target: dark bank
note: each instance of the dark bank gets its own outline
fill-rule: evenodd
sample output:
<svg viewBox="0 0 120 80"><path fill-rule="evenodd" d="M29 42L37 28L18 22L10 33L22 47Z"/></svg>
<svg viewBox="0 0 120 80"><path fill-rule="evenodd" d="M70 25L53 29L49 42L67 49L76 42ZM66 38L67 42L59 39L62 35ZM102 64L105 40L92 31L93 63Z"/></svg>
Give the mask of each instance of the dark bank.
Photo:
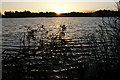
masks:
<svg viewBox="0 0 120 80"><path fill-rule="evenodd" d="M76 12L65 13L62 13L58 15L57 13L53 12L43 12L35 13L28 11L19 12L17 11L13 12L9 11L11 12L7 12L3 13L6 14L1 16L4 18L15 18L30 17L111 17L120 16L120 11L116 11L104 10L100 10L92 13L88 13Z"/></svg>

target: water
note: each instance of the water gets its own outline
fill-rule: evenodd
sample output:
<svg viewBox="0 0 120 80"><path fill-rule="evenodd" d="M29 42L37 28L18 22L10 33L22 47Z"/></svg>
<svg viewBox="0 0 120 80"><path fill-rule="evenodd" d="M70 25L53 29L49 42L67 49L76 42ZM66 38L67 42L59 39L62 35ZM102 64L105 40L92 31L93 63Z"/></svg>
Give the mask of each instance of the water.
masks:
<svg viewBox="0 0 120 80"><path fill-rule="evenodd" d="M25 67L21 70L19 69L17 70L24 71L24 69L26 69L25 71L37 72L39 74L41 71L47 74L47 77L53 79L68 78L70 73L74 78L78 78L79 75L75 76L77 74L79 74L79 71L74 70L77 69L81 67L82 68L86 65L90 65L92 64L88 64L89 57L94 58L93 56L83 56L91 53L87 50L90 48L83 37L86 33L92 32L96 31L95 30L98 26L98 24L101 24L101 18L99 17L52 17L50 18L46 17L42 17L40 18L3 18L3 50L7 49L11 49L7 51L6 52L5 56L8 60L12 60L10 56L11 54L13 59L16 55L16 53L18 54L20 53L14 50L20 50L21 52L22 53L18 56L16 57L18 58L17 63L15 59L14 62L15 64L10 65L13 67L15 70L18 65L16 64L21 64L21 67ZM36 39L31 41L31 43L29 43L25 37L25 44L27 44L27 46L30 46L32 45L32 47L25 49L24 50L24 46L26 48L26 45L25 45L20 45L20 40L24 35L21 34L24 32L26 33L26 27L36 31ZM28 77L32 78L36 79L36 76L31 76L30 74L26 75L28 74L24 75L24 78ZM38 31L37 33L38 27L40 27L43 25L44 28L40 29L39 33ZM42 75L41 74L41 78L43 78L46 76ZM62 29L63 25L64 25L66 29ZM44 32L45 30L49 32L46 33ZM59 36L59 38L56 38L56 36ZM25 56L27 56L25 58L21 58ZM29 32L31 34L30 37L33 34ZM6 57L6 54L10 54L8 55ZM20 47L22 46L22 50ZM10 63L9 63L7 64L12 64ZM59 26L61 25L62 27ZM83 64L84 61L84 66ZM46 37L47 35L47 39Z"/></svg>
<svg viewBox="0 0 120 80"><path fill-rule="evenodd" d="M38 27L39 26L44 25L47 29L52 30L50 31L54 33L58 30L54 30L57 28L61 25L66 25L67 29L65 33L66 33L65 37L68 39L75 39L79 38L82 34L83 31L83 33L89 31L94 31L94 27L95 29L100 23L101 18L97 17L56 17L48 18L43 17L41 18L4 18L3 21L3 49L5 48L9 48L15 46L17 48L18 45L19 47L19 41L20 33L22 33L25 29L24 25L25 26L28 26L34 28Z"/></svg>

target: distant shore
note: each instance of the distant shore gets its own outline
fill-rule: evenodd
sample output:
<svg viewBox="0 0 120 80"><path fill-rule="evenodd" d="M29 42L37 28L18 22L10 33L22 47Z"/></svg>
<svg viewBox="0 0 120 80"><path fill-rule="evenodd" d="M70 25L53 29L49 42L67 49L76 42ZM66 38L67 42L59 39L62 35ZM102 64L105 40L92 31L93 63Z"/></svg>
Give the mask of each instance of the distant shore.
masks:
<svg viewBox="0 0 120 80"><path fill-rule="evenodd" d="M44 12L46 13L43 12L35 13L28 11L19 12L17 11L13 12L9 11L10 12L5 12L3 16L2 14L2 18L24 18L28 17L26 18L33 17L116 17L120 16L120 11L116 11L104 10L99 10L99 11L88 13L77 12L63 13L58 14L54 12Z"/></svg>

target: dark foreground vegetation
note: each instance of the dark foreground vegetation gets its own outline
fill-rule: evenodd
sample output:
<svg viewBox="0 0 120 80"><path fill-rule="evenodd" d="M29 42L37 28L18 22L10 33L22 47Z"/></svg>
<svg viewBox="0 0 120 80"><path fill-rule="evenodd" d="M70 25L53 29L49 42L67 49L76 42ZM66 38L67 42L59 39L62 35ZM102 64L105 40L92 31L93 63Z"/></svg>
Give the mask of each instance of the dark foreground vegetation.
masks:
<svg viewBox="0 0 120 80"><path fill-rule="evenodd" d="M5 15L1 16L4 18L14 18L29 17L111 17L120 16L120 11L116 11L104 10L100 10L92 13L87 13L77 12L65 13L61 13L59 16L57 13L53 12L44 12L46 13L42 12L38 13L33 13L29 11L19 12L17 11L13 12L9 11L11 12L5 12Z"/></svg>
<svg viewBox="0 0 120 80"><path fill-rule="evenodd" d="M81 37L78 37L79 40L77 41L70 39L65 39L64 37L66 33L65 32L67 29L65 25L60 26L59 31L55 33L49 34L49 30L46 30L44 26L42 25L36 29L30 29L29 27L25 26L26 28L26 32L22 33L20 37L20 45L19 49L5 49L2 54L3 58L2 64L3 68L2 73L2 80L14 80L12 79L19 80L82 80L102 80L106 79L107 80L111 80L120 79L119 77L120 71L120 43L119 26L115 26L111 24L113 26L107 26L107 23L104 22L104 25L100 25L98 30L96 30L95 34L93 33L87 33ZM117 25L120 25L118 24L114 23ZM116 21L117 17L115 20ZM108 27L110 28L105 28Z"/></svg>
<svg viewBox="0 0 120 80"><path fill-rule="evenodd" d="M120 17L109 17L106 21L103 17L102 25L98 25L98 27L94 32L88 33L84 33L83 37L78 37L79 41L76 41L72 39L66 39L63 37L67 34L64 32L68 29L65 25L61 25L59 28L58 32L49 34L51 32L45 28L44 25L42 25L36 29L32 29L28 26L25 26L26 30L26 32L21 33L20 40L20 48L18 49L5 49L2 53L3 58L2 59L2 63L3 68L2 73L2 80L54 80L119 80L120 78Z"/></svg>

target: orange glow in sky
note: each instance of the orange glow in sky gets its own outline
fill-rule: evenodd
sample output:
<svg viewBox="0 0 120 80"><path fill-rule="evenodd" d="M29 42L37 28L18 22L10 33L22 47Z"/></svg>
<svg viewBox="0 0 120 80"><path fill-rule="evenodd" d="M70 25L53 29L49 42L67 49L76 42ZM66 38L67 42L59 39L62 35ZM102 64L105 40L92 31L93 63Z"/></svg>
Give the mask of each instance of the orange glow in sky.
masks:
<svg viewBox="0 0 120 80"><path fill-rule="evenodd" d="M113 2L3 2L2 5L2 13L6 11L21 11L28 10L32 12L55 12L59 14L62 13L71 12L75 11L73 12L90 12L102 9L106 9L115 10L115 5L114 7L115 3Z"/></svg>

